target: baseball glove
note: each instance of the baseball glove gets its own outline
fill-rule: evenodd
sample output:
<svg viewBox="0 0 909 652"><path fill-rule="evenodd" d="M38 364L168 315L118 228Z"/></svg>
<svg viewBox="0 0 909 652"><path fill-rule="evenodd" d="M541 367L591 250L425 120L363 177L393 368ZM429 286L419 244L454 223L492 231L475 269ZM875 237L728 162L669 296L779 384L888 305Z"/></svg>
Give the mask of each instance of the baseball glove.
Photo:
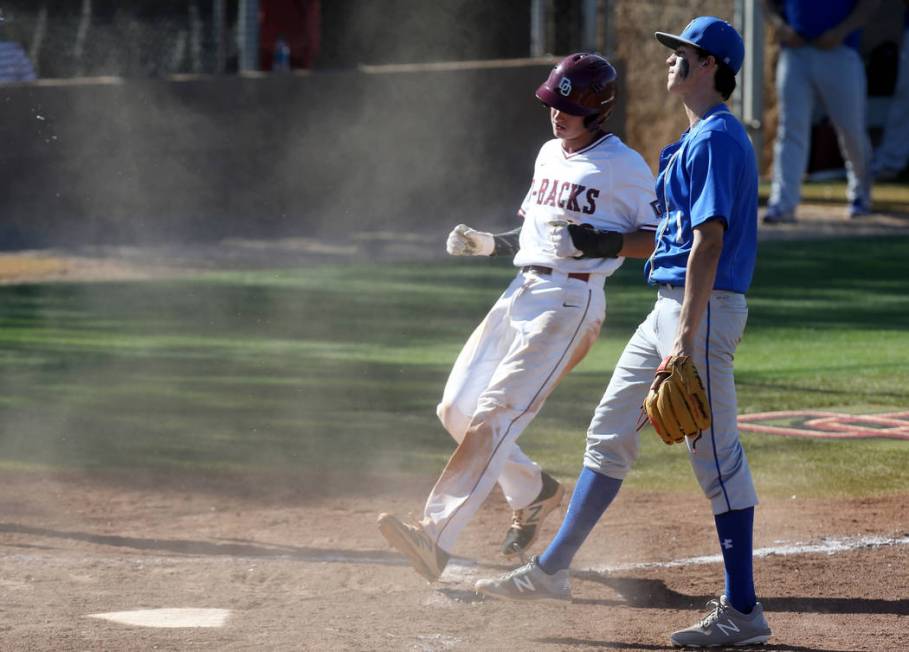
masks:
<svg viewBox="0 0 909 652"><path fill-rule="evenodd" d="M695 365L688 356L667 356L656 371L654 380L642 406L648 420L666 444L680 443L688 436L694 436L711 425L711 417L706 394Z"/></svg>

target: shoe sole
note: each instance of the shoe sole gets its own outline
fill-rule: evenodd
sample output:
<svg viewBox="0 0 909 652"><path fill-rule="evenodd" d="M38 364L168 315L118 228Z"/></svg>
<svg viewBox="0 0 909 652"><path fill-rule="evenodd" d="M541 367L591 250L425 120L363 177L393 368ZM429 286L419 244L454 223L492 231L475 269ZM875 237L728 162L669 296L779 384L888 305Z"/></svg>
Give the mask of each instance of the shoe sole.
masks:
<svg viewBox="0 0 909 652"><path fill-rule="evenodd" d="M554 596L536 597L516 597L512 595L505 595L486 590L479 587L475 587L475 592L479 594L501 600L520 602L541 602L570 603L572 597L558 597Z"/></svg>
<svg viewBox="0 0 909 652"><path fill-rule="evenodd" d="M539 537L542 525L545 520L551 512L560 507L564 497L565 491L564 485L560 483L556 492L551 498L546 501L541 509L536 528L533 536L523 548L519 548L514 545L507 549L503 548L502 552L506 559L509 559L520 555L523 558L524 553L532 546Z"/></svg>
<svg viewBox="0 0 909 652"><path fill-rule="evenodd" d="M430 582L436 581L442 575L430 569L419 553L413 549L408 533L402 530L402 525L398 519L389 514L380 514L378 522L379 531L390 545L407 558L416 572Z"/></svg>
<svg viewBox="0 0 909 652"><path fill-rule="evenodd" d="M772 634L763 634L739 642L731 643L721 643L700 645L688 643L679 643L673 640L671 641L673 646L679 648L693 648L716 647L739 647L753 645L760 645L766 643Z"/></svg>

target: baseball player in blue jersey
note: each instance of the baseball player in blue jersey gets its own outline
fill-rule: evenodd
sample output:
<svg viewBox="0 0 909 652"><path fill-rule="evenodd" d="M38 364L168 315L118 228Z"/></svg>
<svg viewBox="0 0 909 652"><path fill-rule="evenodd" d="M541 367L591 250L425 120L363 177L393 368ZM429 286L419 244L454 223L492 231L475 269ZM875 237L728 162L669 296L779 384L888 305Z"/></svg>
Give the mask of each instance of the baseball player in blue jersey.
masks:
<svg viewBox="0 0 909 652"><path fill-rule="evenodd" d="M752 530L756 493L738 433L732 360L747 319L746 296L756 259L757 203L757 175L754 151L743 127L723 102L731 95L745 54L742 39L729 24L715 17L698 17L679 35L656 32L656 38L670 49L667 90L682 101L691 127L661 152L655 192L663 210L654 252L644 269L648 282L659 290L653 310L628 342L589 427L584 463L561 528L543 554L500 578L476 582L478 592L509 599L570 599L569 566L574 555L615 496L639 451L638 423L641 406L662 360L669 355L688 355L694 361L706 388L712 421L710 428L685 440L690 463L711 506L724 561L726 586L722 597L710 602L711 612L695 626L671 634L672 645L700 647L765 643L771 632L755 594L752 569Z"/></svg>

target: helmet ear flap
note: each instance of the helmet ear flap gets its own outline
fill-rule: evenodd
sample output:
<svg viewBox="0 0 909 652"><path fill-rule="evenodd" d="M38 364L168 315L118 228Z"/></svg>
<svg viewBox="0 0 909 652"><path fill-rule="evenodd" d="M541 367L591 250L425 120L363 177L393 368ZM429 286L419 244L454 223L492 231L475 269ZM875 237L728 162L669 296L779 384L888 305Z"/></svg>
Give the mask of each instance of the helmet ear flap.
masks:
<svg viewBox="0 0 909 652"><path fill-rule="evenodd" d="M614 97L600 113L585 117L584 121L584 125L589 131L598 131L609 118L613 114L615 106Z"/></svg>

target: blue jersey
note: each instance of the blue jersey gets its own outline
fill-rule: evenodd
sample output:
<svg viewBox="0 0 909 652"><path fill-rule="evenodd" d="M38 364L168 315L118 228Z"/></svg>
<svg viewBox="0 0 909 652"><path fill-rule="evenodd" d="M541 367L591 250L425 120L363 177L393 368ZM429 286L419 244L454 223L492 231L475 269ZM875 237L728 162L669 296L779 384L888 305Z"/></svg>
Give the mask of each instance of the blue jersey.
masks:
<svg viewBox="0 0 909 652"><path fill-rule="evenodd" d="M844 21L850 14L857 4L857 0L785 0L782 4L783 15L787 23L803 38L810 41ZM844 44L855 49L859 48L861 30L855 30L845 37Z"/></svg>
<svg viewBox="0 0 909 652"><path fill-rule="evenodd" d="M724 103L711 108L701 120L683 134L680 140L664 148L661 153L655 194L662 210L655 251L644 267L650 284L684 286L688 259L692 247L695 227L712 219L723 220L725 227L722 252L717 267L714 289L745 293L750 286L757 254L757 175L755 153L743 126L729 111Z"/></svg>

